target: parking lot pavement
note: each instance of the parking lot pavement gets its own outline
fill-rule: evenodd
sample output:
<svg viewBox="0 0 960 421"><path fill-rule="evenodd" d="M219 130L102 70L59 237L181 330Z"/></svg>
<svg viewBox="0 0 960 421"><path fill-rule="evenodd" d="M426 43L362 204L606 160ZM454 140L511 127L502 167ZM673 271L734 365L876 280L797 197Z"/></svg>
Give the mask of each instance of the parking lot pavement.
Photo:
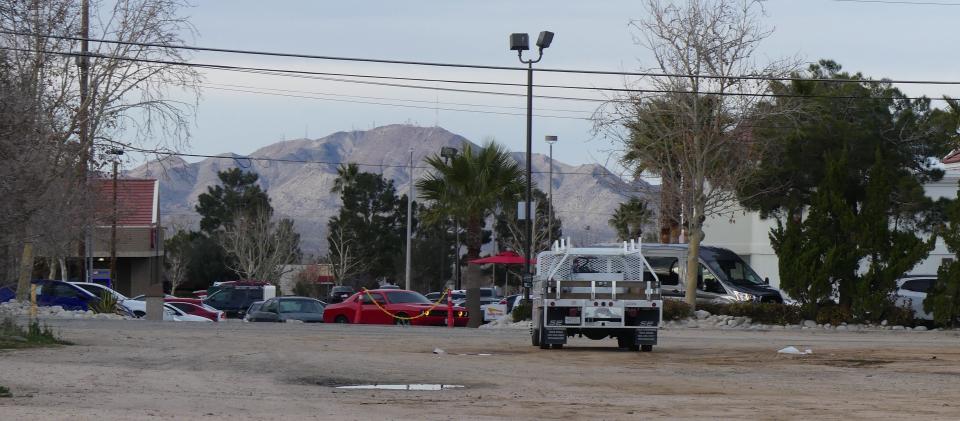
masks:
<svg viewBox="0 0 960 421"><path fill-rule="evenodd" d="M563 350L547 350L531 347L526 332L509 329L464 329L306 324L233 323L197 324L132 321L67 320L51 322L74 346L0 353L0 384L8 387L15 397L0 399L2 419L120 419L201 417L211 419L495 419L594 418L598 419L703 418L731 418L957 419L960 414L960 336L955 332L882 332L854 333L807 331L664 330L652 354L616 350L614 340L596 341L574 337ZM355 390L336 387L371 384L445 384L465 387L443 390ZM814 351L803 356L778 355L776 351L787 346Z"/></svg>

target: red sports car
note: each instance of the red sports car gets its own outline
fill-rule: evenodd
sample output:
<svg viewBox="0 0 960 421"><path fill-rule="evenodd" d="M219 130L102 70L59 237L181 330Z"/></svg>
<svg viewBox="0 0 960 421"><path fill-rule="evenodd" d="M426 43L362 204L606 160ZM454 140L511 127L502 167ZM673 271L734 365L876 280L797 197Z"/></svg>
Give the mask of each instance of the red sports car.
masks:
<svg viewBox="0 0 960 421"><path fill-rule="evenodd" d="M173 306L183 311L188 314L207 318L215 322L219 322L225 318L224 313L221 311L202 304L198 305L188 301L184 301L187 299L166 299L165 303Z"/></svg>
<svg viewBox="0 0 960 421"><path fill-rule="evenodd" d="M342 302L328 305L324 310L324 323L331 323L392 324L429 325L440 326L446 325L448 308L445 302L436 306L428 299L418 292L406 290L392 289L362 291L354 294ZM468 313L464 307L453 306L454 326L466 326L468 319Z"/></svg>

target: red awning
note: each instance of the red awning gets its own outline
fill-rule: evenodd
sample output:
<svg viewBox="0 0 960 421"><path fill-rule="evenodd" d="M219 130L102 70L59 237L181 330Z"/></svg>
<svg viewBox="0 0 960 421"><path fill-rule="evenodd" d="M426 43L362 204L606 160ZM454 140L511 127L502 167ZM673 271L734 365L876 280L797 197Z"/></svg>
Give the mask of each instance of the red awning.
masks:
<svg viewBox="0 0 960 421"><path fill-rule="evenodd" d="M514 251L505 251L495 255L469 261L470 264L487 264L491 263L496 264L525 264L525 259ZM536 263L536 259L532 259L530 263L534 264Z"/></svg>

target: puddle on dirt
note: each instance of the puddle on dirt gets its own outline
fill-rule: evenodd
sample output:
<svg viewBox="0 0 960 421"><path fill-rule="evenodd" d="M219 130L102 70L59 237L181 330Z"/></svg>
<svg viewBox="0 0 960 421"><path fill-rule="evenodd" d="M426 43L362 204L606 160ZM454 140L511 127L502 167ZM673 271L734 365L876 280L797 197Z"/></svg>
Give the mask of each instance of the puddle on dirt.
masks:
<svg viewBox="0 0 960 421"><path fill-rule="evenodd" d="M336 389L348 389L371 390L400 390L423 391L436 391L466 388L462 385L430 384L367 384L365 385L359 385L337 386Z"/></svg>

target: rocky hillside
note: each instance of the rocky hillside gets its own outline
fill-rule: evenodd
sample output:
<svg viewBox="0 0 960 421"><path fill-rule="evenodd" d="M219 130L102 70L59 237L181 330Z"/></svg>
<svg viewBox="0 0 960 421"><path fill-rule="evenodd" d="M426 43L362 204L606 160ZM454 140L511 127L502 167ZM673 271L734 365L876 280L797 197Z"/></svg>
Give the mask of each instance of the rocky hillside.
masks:
<svg viewBox="0 0 960 421"><path fill-rule="evenodd" d="M410 146L414 148L415 166L426 156L436 153L444 146L460 148L469 140L438 127L421 127L406 125L390 125L366 131L340 132L318 139L302 139L280 142L258 149L249 157L299 161L311 161L311 163L248 160L231 153L193 163L174 157L145 164L127 173L131 177L160 178L160 204L165 225L196 223L198 217L194 211L198 195L217 182L217 171L234 167L255 171L260 174L260 184L268 191L277 214L294 218L303 241L302 248L308 254L322 254L326 252L326 222L339 208L338 198L330 192L339 162L355 162L361 165L361 170L380 173L393 180L400 192L406 192L410 181L407 166ZM642 181L629 185L600 165L568 165L554 160L554 192L556 212L563 221L565 236L570 236L578 243L610 240L614 235L607 222L613 209L630 195L648 191L651 187ZM533 154L533 169L536 184L547 191L549 160L545 155ZM420 177L426 169L414 168L414 177ZM513 157L523 164L523 153L514 153Z"/></svg>

